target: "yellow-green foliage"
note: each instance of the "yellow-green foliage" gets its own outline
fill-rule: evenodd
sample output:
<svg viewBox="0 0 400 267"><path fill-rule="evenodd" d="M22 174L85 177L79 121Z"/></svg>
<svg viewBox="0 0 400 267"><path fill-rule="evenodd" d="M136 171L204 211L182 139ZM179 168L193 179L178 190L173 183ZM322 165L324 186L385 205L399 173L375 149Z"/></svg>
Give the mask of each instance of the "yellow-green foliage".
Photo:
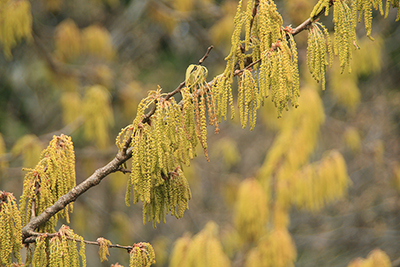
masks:
<svg viewBox="0 0 400 267"><path fill-rule="evenodd" d="M187 234L184 235L184 236L176 240L173 249L171 253L169 267L176 267L185 266L185 265L187 261L188 250L191 243L191 237Z"/></svg>
<svg viewBox="0 0 400 267"><path fill-rule="evenodd" d="M111 104L111 98L110 94L107 89L103 86L99 85L94 85L86 90L85 96L83 100L83 114L85 119L84 126L84 133L86 138L90 140L94 140L99 148L104 149L108 147L109 141L109 128L114 124L113 114Z"/></svg>
<svg viewBox="0 0 400 267"><path fill-rule="evenodd" d="M356 9L355 5L355 1L334 1L333 7L334 7L333 17L334 29L334 53L339 56L341 70L341 74L347 67L349 72L351 72L351 67L350 62L352 58L352 47L358 48L356 41L356 34L355 29L356 25L355 16Z"/></svg>
<svg viewBox="0 0 400 267"><path fill-rule="evenodd" d="M400 191L400 165L399 163L395 163L397 164L393 167L393 182L397 190Z"/></svg>
<svg viewBox="0 0 400 267"><path fill-rule="evenodd" d="M56 12L60 11L61 6L62 4L62 0L43 0L43 1L45 4L47 10L51 12Z"/></svg>
<svg viewBox="0 0 400 267"><path fill-rule="evenodd" d="M313 77L317 82L321 81L322 89L325 90L325 76L326 68L328 65L332 66L333 58L333 54L331 42L329 34L325 26L318 22L313 22L308 29L308 35L307 58L307 65L309 70ZM328 64L328 53L330 60Z"/></svg>
<svg viewBox="0 0 400 267"><path fill-rule="evenodd" d="M344 134L344 139L346 146L352 150L354 152L358 152L361 148L361 139L359 131L356 128L352 127L348 129L347 129Z"/></svg>
<svg viewBox="0 0 400 267"><path fill-rule="evenodd" d="M213 88L208 85L206 81L208 71L205 67L198 65L191 65L187 68L185 82L186 88L182 88L183 102L183 108L186 116L190 116L190 118L185 118L187 122L192 123L191 114L187 114L193 112L193 101L194 103L194 109L196 129L197 136L204 150L204 153L208 161L207 142L207 126L206 111L208 115L210 125L214 125L216 128L215 132L218 133L219 131L217 117L217 107ZM196 138L190 134L190 138ZM185 127L192 127L190 124Z"/></svg>
<svg viewBox="0 0 400 267"><path fill-rule="evenodd" d="M281 129L272 146L259 172L258 177L263 184L268 186L272 175L276 176L278 180L281 179L285 180L290 178L302 165L306 164L315 147L321 124L324 122L324 112L322 102L316 90L311 88L304 88L302 91L302 97L299 99L300 103L299 109L290 111L283 119Z"/></svg>
<svg viewBox="0 0 400 267"><path fill-rule="evenodd" d="M70 267L86 266L85 245L82 237L74 233L72 229L67 226L63 225L59 230L56 235L48 236L45 234L38 236L36 240L36 246L32 261L32 266L35 267L47 266L51 267L62 266L72 266ZM77 242L80 242L80 248L78 253ZM79 256L81 257L81 265L80 261Z"/></svg>
<svg viewBox="0 0 400 267"><path fill-rule="evenodd" d="M379 249L375 249L369 253L366 259L361 258L357 258L349 263L346 267L373 267L377 266L382 267L391 267L392 265L390 259L387 254L383 251Z"/></svg>
<svg viewBox="0 0 400 267"><path fill-rule="evenodd" d="M250 129L253 130L255 126L256 121L256 117L257 111L261 104L261 102L258 91L257 84L253 76L253 73L249 70L247 68L239 78L238 89L238 100L239 114L242 127L245 128L247 125L247 121L249 118Z"/></svg>
<svg viewBox="0 0 400 267"><path fill-rule="evenodd" d="M55 55L59 60L67 62L73 61L75 59L80 55L82 49L81 44L81 34L79 29L75 23L72 19L67 19L57 25L55 33Z"/></svg>
<svg viewBox="0 0 400 267"><path fill-rule="evenodd" d="M50 142L48 147L43 151L39 162L34 169L24 169L28 171L24 179L23 193L20 200L20 211L22 215L22 220L23 224L28 223L32 215L32 208L36 214L40 214L48 207L53 204L63 195L70 191L75 185L75 156L72 142L70 137L63 134L59 136L54 136ZM39 228L40 231L47 232L53 232L58 219L65 217L69 222L69 215L68 211L72 212L72 202L64 208L64 212L60 212L55 215L47 222Z"/></svg>
<svg viewBox="0 0 400 267"><path fill-rule="evenodd" d="M400 10L399 5L400 1L396 0L388 0L386 3L385 19L386 18L387 18L389 11L389 2L390 4L393 8L397 8L397 13L396 20L397 22L400 18Z"/></svg>
<svg viewBox="0 0 400 267"><path fill-rule="evenodd" d="M132 249L130 252L130 259L129 266L132 267L147 267L151 266L151 264L155 263L155 256L153 247L148 243L142 242L140 243L134 244Z"/></svg>
<svg viewBox="0 0 400 267"><path fill-rule="evenodd" d="M330 0L319 0L317 4L314 7L310 15L311 20L312 19L321 12L323 11L325 16L327 16L329 13L329 9L330 5L329 4ZM324 12L323 10L324 8Z"/></svg>
<svg viewBox="0 0 400 267"><path fill-rule="evenodd" d="M359 16L358 21L360 22L362 17L362 13L364 13L364 21L366 33L368 37L372 40L374 40L371 36L372 13L372 8L379 11L381 15L384 15L382 5L383 0L358 0L357 3L357 8L359 12ZM387 0L387 6L388 4L389 0L388 2Z"/></svg>
<svg viewBox="0 0 400 267"><path fill-rule="evenodd" d="M189 134L195 133L193 114L186 116L182 113L180 108L173 98L166 100L161 98L160 90L156 92L151 92L147 98L143 99L138 108L138 113L132 125L123 129L117 139L117 145L121 150L128 137L132 138L131 146L133 155L132 158L132 170L127 189L126 202L129 206L132 185L134 194L134 204L140 200L144 203L143 210L143 221L153 221L154 227L156 222L165 221L165 214L170 213L178 218L182 217L185 209L188 209L188 202L191 197L189 186L182 170L182 164L189 165L189 159L193 159L195 147L197 140L195 136ZM149 123L143 123L142 121L145 111L151 104L156 105L156 110ZM187 111L193 113L193 110ZM192 121L185 121L188 119Z"/></svg>
<svg viewBox="0 0 400 267"><path fill-rule="evenodd" d="M74 122L78 118L82 115L82 101L80 96L78 92L63 92L60 99L63 112L63 120L65 124L69 124Z"/></svg>
<svg viewBox="0 0 400 267"><path fill-rule="evenodd" d="M96 25L92 25L82 30L82 42L83 48L86 53L106 60L110 60L114 57L115 53L114 49L112 45L110 33L104 28L100 26Z"/></svg>
<svg viewBox="0 0 400 267"><path fill-rule="evenodd" d="M213 147L212 152L215 158L219 157L223 159L224 165L228 168L229 168L239 162L241 157L239 152L237 143L233 140L227 137L223 137L225 138L220 139L215 143Z"/></svg>
<svg viewBox="0 0 400 267"><path fill-rule="evenodd" d="M298 107L299 85L298 62L297 49L292 35L283 31L280 37L281 41L272 44L271 50L268 50L261 54L261 63L259 77L260 94L263 98L269 96L269 90L271 90L271 98L278 110L278 117L281 116L283 109L288 110L288 104L289 100L293 106ZM286 41L288 37L290 41Z"/></svg>
<svg viewBox="0 0 400 267"><path fill-rule="evenodd" d="M4 140L2 135L0 132L0 176L2 175L4 170L8 167L8 162L5 157L6 153L6 148Z"/></svg>
<svg viewBox="0 0 400 267"><path fill-rule="evenodd" d="M294 266L294 262L296 258L297 254L294 242L287 229L283 228L273 230L258 241L257 247L253 248L248 255L245 266L248 267L287 267Z"/></svg>
<svg viewBox="0 0 400 267"><path fill-rule="evenodd" d="M202 231L196 235L191 239L187 236L177 240L171 256L170 267L186 266L187 267L201 267L205 266L224 267L230 267L230 262L223 250L221 244L217 238L218 230L218 226L213 222L208 222Z"/></svg>
<svg viewBox="0 0 400 267"><path fill-rule="evenodd" d="M28 135L26 135L19 139L18 139L11 150L11 154L14 156L18 156L18 155L22 154L23 164L23 166L28 167L34 167L37 163L40 157L43 146L41 142L38 138L38 137L32 134Z"/></svg>
<svg viewBox="0 0 400 267"><path fill-rule="evenodd" d="M0 191L0 255L0 266L11 266L12 258L12 253L17 260L21 265L21 260L20 251L22 248L22 234L21 230L22 226L20 213L17 206L15 197L11 193Z"/></svg>
<svg viewBox="0 0 400 267"><path fill-rule="evenodd" d="M358 87L358 78L356 72L349 73L345 73L341 74L341 70L337 66L333 68L331 74L330 90L331 94L335 97L340 104L344 106L350 110L355 110L360 101L361 93Z"/></svg>
<svg viewBox="0 0 400 267"><path fill-rule="evenodd" d="M373 43L367 38L360 38L359 45L361 49L354 54L353 62L358 67L353 71L358 75L368 75L380 71L382 66L382 52L383 40L381 36L375 36Z"/></svg>
<svg viewBox="0 0 400 267"><path fill-rule="evenodd" d="M337 151L330 151L321 161L308 165L297 172L291 181L290 189L293 200L294 203L297 207L315 211L319 210L328 203L342 197L347 190L350 180L347 174L346 164L341 154Z"/></svg>
<svg viewBox="0 0 400 267"><path fill-rule="evenodd" d="M32 21L31 6L29 1L25 0L4 0L0 2L0 41L2 44L4 53L6 57L10 59L12 55L10 50L15 47L24 37L29 41L32 37L31 33L32 27Z"/></svg>
<svg viewBox="0 0 400 267"><path fill-rule="evenodd" d="M264 234L268 216L268 197L261 185L255 178L248 178L240 183L234 211L234 222L237 230L243 241L248 242L256 241Z"/></svg>
<svg viewBox="0 0 400 267"><path fill-rule="evenodd" d="M108 239L102 238L101 237L96 240L99 244L99 250L98 252L100 259L101 262L106 261L108 260L107 256L111 255L109 253L108 246L112 244L111 241L107 240Z"/></svg>
<svg viewBox="0 0 400 267"><path fill-rule="evenodd" d="M256 112L265 97L269 96L269 91L271 88L272 96L272 100L278 109L278 116L280 116L283 109L287 109L289 100L293 106L297 106L297 98L299 95L299 82L296 44L289 30L287 31L282 28L282 18L277 11L274 1L264 0L259 1L257 16L253 18L253 8L256 2L248 0L246 9L242 9L242 1L239 2L236 14L234 20L234 29L231 41L231 50L229 54L226 58L227 64L224 73L217 77L213 82L214 89L217 101L219 119L226 118L227 110L227 105L231 106L232 116L234 115L233 108L233 102L231 84L233 80L233 76L243 72L242 76L239 81L239 98L238 102L242 126L245 127L247 123L247 116L250 116L250 127L254 129ZM261 59L260 72L258 77L254 77L249 70L243 70L249 62L258 60ZM243 29L244 31L244 40L241 40L241 35ZM252 68L257 69L259 64L257 64ZM258 89L257 82L260 84Z"/></svg>

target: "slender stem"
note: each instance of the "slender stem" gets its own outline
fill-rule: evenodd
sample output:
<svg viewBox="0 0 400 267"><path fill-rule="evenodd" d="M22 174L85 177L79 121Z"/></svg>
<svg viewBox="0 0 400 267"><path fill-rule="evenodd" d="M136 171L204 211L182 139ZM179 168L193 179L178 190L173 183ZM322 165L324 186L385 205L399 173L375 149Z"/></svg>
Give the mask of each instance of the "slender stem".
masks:
<svg viewBox="0 0 400 267"><path fill-rule="evenodd" d="M180 92L184 87L185 85L185 81L182 81L177 88L169 93L165 96L163 101L166 101L176 94ZM150 117L155 113L156 109L156 105L153 105L153 107L144 117L142 121L142 123L149 123L150 121ZM201 65L204 61L209 55L210 52L214 47L211 45L207 50L204 56L199 60L198 65Z"/></svg>

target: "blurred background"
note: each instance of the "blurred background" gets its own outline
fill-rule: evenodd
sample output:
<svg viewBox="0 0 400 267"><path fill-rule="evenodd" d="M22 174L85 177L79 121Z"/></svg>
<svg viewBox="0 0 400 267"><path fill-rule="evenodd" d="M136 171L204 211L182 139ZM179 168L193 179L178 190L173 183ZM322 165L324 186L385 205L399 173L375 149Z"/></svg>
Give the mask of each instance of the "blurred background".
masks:
<svg viewBox="0 0 400 267"><path fill-rule="evenodd" d="M0 190L11 192L17 197L21 196L24 173L21 167L35 167L41 153L55 133L71 135L75 146L77 183L87 178L93 171L109 162L116 154L115 138L121 129L133 121L139 101L151 90L156 90L158 85L166 92L174 90L183 80L188 64L196 64L211 44L215 46L203 65L209 69L209 81L225 69L224 57L229 53L233 21L238 1L230 0L97 0L83 1L42 0L31 1L32 23L32 35L11 50L12 54L0 53ZM345 266L355 257L364 257L375 248L380 248L388 254L394 266L400 266L400 118L400 23L395 23L396 11L391 10L387 20L375 13L372 30L373 42L366 37L363 24L357 28L360 50L354 51L351 74L341 74L337 62L327 71L325 92L309 75L306 63L307 31L295 36L298 48L302 88L311 88L317 92L324 106L325 120L321 127L309 162L320 160L325 151L335 149L341 152L345 159L351 183L345 197L328 205L317 213L291 208L289 229L297 249L296 266ZM150 223L143 225L141 203L125 207L126 174L118 173L112 174L79 198L75 203L70 226L86 240L95 240L99 237L107 238L115 244L128 245L142 241L150 242L155 248L157 262L154 266L168 266L175 240L187 233L195 235L212 219L219 227L218 237L233 266L243 266L244 249L239 247L234 239L233 211L239 184L246 178L256 176L285 121L296 108L283 113L283 118L277 120L277 112L267 98L265 106L260 109L256 128L252 131L241 128L238 118L221 122L219 135L210 126L208 139L210 162L206 161L200 148L197 158L184 170L190 184L193 196L182 220L167 215L167 223L158 225L155 230ZM316 1L312 0L279 0L275 2L286 26L296 26L307 19ZM111 248L109 262L102 263L104 267L116 262L128 266L129 257L125 251ZM96 248L87 245L88 266L100 266ZM331 32L333 28L331 15L320 19Z"/></svg>

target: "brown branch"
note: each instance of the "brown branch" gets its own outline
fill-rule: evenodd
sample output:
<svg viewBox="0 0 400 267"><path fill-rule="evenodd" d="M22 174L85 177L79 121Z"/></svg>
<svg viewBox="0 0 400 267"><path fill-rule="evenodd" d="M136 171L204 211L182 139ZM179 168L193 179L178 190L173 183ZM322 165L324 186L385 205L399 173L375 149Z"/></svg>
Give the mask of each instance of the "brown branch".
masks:
<svg viewBox="0 0 400 267"><path fill-rule="evenodd" d="M250 22L250 28L251 30L256 14L257 14L257 10L259 5L259 0L256 0L253 8L252 18Z"/></svg>
<svg viewBox="0 0 400 267"><path fill-rule="evenodd" d="M166 101L176 94L180 92L185 85L185 81L182 81L177 88L169 93L165 96L163 101ZM153 108L146 114L142 120L142 123L149 123L150 121L150 117L155 113L156 109L156 105L153 105ZM201 65L204 61L209 55L210 52L214 47L211 45L207 50L204 56L199 60L198 65Z"/></svg>
<svg viewBox="0 0 400 267"><path fill-rule="evenodd" d="M58 233L43 233L33 232L30 234L32 234L30 238L25 239L25 243L32 243L36 242L36 238L40 236L53 237L61 235L57 232ZM138 246L141 247L142 245L140 241L139 243L135 244L132 246L124 246L117 244L111 244L106 246L110 248L115 248L126 249L128 252L131 251L134 246ZM100 242L96 241L93 241L83 240L84 243L87 244L100 246L101 245ZM67 239L76 241L77 242L82 242L82 240L73 238L69 236L65 236Z"/></svg>
<svg viewBox="0 0 400 267"><path fill-rule="evenodd" d="M24 242L30 236L34 235L34 230L43 224L47 221L58 212L64 209L69 203L73 202L81 195L91 188L97 185L107 176L111 173L118 171L118 170L122 164L132 157L132 150L127 149L126 151L123 150L118 153L113 160L112 160L106 165L98 169L89 177L84 181L72 189L66 194L62 196L51 206L45 209L42 213L31 219L29 223L22 229L22 233ZM130 143L130 139L125 143ZM125 146L129 146L129 144L125 144Z"/></svg>
<svg viewBox="0 0 400 267"><path fill-rule="evenodd" d="M312 18L309 18L302 23L298 26L295 28L291 30L291 34L294 36L299 33L308 28L310 24L322 15L325 11L326 8L324 7L321 11ZM333 0L330 0L329 2L329 6L330 8L333 4Z"/></svg>

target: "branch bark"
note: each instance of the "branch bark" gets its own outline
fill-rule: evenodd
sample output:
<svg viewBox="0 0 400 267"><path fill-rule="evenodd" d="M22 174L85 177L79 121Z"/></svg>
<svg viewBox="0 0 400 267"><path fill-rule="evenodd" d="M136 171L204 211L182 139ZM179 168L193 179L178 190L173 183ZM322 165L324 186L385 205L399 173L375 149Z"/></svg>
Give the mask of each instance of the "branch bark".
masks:
<svg viewBox="0 0 400 267"><path fill-rule="evenodd" d="M121 165L125 162L132 157L132 151L128 149L125 153L123 150L118 153L115 158L110 161L107 165L98 169L89 177L84 181L72 189L66 194L60 197L53 205L49 207L40 214L33 218L32 217L30 221L22 230L23 240L24 242L29 237L35 234L34 230L47 221L58 212L65 208L68 204L75 201L78 197L84 193L89 189L94 186L98 185L103 179L111 173L118 171Z"/></svg>

